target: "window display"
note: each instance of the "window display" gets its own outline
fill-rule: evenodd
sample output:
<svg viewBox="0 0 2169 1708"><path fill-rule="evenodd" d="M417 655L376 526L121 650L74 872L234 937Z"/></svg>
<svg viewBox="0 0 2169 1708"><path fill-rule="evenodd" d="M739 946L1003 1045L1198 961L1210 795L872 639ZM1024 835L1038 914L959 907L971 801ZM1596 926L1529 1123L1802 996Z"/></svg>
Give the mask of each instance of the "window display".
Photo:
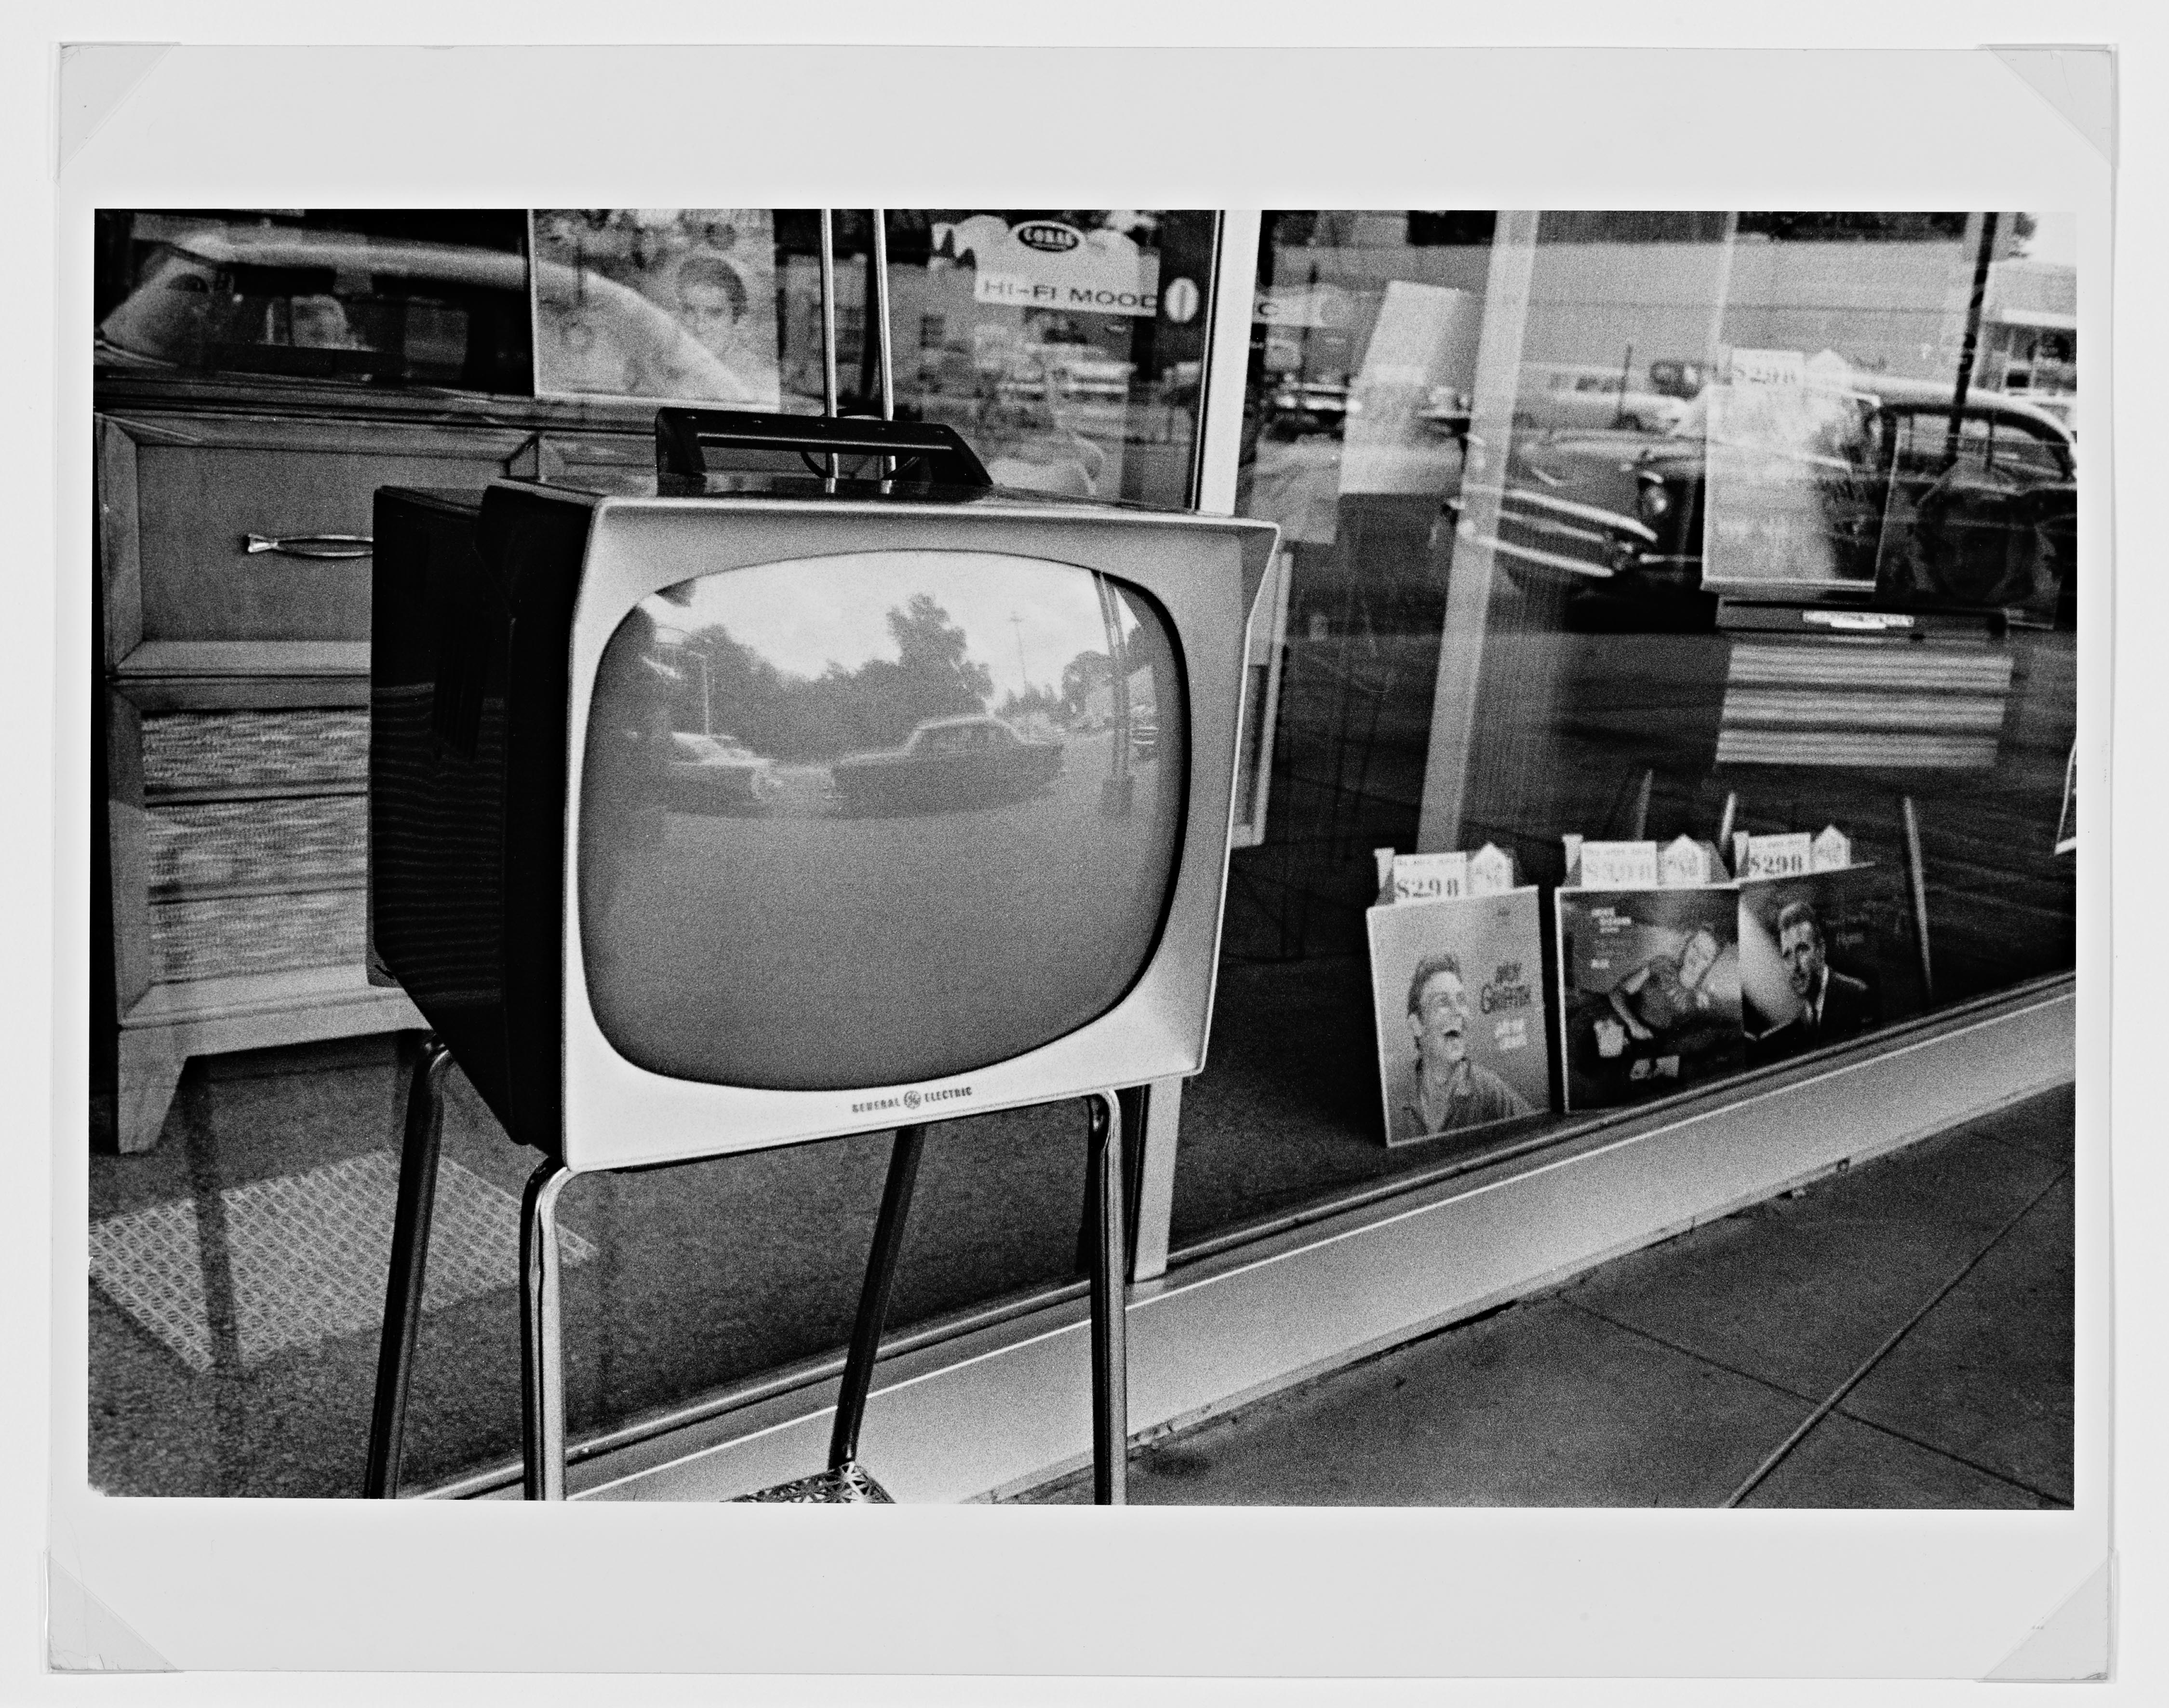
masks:
<svg viewBox="0 0 2169 1708"><path fill-rule="evenodd" d="M1185 1100L1172 1247L1399 1172L1528 1141L1519 1126L1484 1140L1383 1145L1365 1033L1390 1040L1396 997L1379 984L1373 848L1424 855L1495 843L1537 892L1559 1117L1688 1091L2072 966L2075 875L2053 856L2076 723L2077 449L2069 424L2078 373L2070 218L2021 212L1504 212L1306 211L1265 215L1255 288L1239 510L1281 524L1290 575L1263 838L1234 853L1213 1056ZM1282 1134L1271 1168L1254 1160L1260 1128Z"/></svg>

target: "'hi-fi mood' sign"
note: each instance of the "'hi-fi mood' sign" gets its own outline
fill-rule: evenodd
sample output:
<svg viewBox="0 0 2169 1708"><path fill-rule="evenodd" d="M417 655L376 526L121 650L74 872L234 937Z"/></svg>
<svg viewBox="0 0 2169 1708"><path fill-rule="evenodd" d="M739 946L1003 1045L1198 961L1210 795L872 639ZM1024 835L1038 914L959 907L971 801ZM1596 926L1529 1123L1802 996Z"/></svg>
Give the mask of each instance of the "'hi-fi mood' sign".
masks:
<svg viewBox="0 0 2169 1708"><path fill-rule="evenodd" d="M998 215L979 214L955 224L936 224L932 233L936 251L946 249L961 262L968 256L975 270L974 301L1018 307L1138 317L1151 316L1157 312L1159 257L1141 250L1129 235L1112 229L1081 230L1060 221L1028 220L1013 227Z"/></svg>

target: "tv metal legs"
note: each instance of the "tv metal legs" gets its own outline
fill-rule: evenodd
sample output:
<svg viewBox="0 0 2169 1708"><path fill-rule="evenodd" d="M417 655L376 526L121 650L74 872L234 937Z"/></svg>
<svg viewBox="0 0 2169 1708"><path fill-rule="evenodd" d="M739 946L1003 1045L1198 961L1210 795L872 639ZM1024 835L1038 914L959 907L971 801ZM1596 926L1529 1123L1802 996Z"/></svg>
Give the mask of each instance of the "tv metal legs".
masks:
<svg viewBox="0 0 2169 1708"><path fill-rule="evenodd" d="M422 1300L441 1136L444 1081L452 1058L434 1034L425 1034L418 1045L408 1092L384 1322L364 1491L368 1498L391 1498L397 1493L405 1412ZM1093 1228L1090 1268L1092 1438L1096 1503L1117 1506L1125 1503L1127 1438L1126 1211L1122 1112L1116 1092L1088 1097L1088 1204ZM561 1501L566 1497L567 1435L557 1202L573 1172L550 1158L537 1166L523 1194L520 1244L524 1492L526 1499ZM856 1466L858 1444L925 1142L924 1126L898 1128L843 1376L829 1445L828 1477L805 1481L852 1484L855 1499L884 1497Z"/></svg>
<svg viewBox="0 0 2169 1708"><path fill-rule="evenodd" d="M1125 1339L1127 1199L1123 1182L1122 1118L1116 1094L1111 1091L1088 1097L1089 1141L1088 1199L1093 1446L1096 1503L1124 1504L1127 1439L1127 1380ZM890 1497L857 1462L859 1439L925 1136L923 1125L898 1128L837 1402L826 1470L738 1497L761 1503L886 1503Z"/></svg>
<svg viewBox="0 0 2169 1708"><path fill-rule="evenodd" d="M840 1387L829 1447L829 1468L834 1473L844 1473L856 1463L860 1431L903 1244L904 1228L924 1146L926 1128L914 1124L896 1129L888 1172Z"/></svg>
<svg viewBox="0 0 2169 1708"><path fill-rule="evenodd" d="M550 1158L539 1166L527 1184L523 1200L521 1242L524 1491L526 1500L562 1501L565 1497L566 1437L561 1302L561 1252L556 1219L557 1201L573 1174L560 1160Z"/></svg>
<svg viewBox="0 0 2169 1708"><path fill-rule="evenodd" d="M385 1311L364 1489L366 1498L392 1498L397 1494L406 1407L423 1296L441 1138L444 1082L452 1057L434 1033L419 1040L408 1091ZM527 1499L563 1499L566 1437L560 1296L561 1254L555 1216L557 1200L572 1174L559 1161L548 1160L530 1178L523 1202L520 1243L525 1485Z"/></svg>
<svg viewBox="0 0 2169 1708"><path fill-rule="evenodd" d="M1090 1189L1096 1231L1090 1274L1090 1336L1095 1502L1103 1505L1125 1505L1127 1458L1126 1244L1122 1117L1116 1093L1108 1090L1089 1097Z"/></svg>
<svg viewBox="0 0 2169 1708"><path fill-rule="evenodd" d="M403 1425L422 1304L441 1137L444 1080L452 1057L434 1033L424 1033L416 1049L408 1097L376 1383L365 1478L365 1498L396 1498L403 1440Z"/></svg>

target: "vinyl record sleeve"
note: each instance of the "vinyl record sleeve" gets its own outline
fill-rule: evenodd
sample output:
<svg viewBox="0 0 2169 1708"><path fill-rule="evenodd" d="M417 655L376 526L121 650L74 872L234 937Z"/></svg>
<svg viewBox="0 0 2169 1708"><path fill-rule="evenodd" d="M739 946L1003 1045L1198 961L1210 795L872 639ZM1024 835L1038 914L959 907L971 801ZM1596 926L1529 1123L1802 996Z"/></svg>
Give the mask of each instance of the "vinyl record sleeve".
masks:
<svg viewBox="0 0 2169 1708"><path fill-rule="evenodd" d="M1749 1063L1780 1059L1824 1043L1839 1042L1916 1011L1921 1006L1917 961L1901 885L1894 868L1858 864L1806 874L1743 881L1738 887L1739 969L1743 1024Z"/></svg>
<svg viewBox="0 0 2169 1708"><path fill-rule="evenodd" d="M1546 1027L1537 889L1527 886L1500 894L1374 906L1367 916L1386 1143L1394 1145L1475 1130L1548 1110L1550 1099L1543 1045Z"/></svg>
<svg viewBox="0 0 2169 1708"><path fill-rule="evenodd" d="M1607 890L1562 889L1555 893L1559 963L1562 1080L1569 1110L1616 1107L1672 1092L1732 1071L1743 1061L1736 885Z"/></svg>

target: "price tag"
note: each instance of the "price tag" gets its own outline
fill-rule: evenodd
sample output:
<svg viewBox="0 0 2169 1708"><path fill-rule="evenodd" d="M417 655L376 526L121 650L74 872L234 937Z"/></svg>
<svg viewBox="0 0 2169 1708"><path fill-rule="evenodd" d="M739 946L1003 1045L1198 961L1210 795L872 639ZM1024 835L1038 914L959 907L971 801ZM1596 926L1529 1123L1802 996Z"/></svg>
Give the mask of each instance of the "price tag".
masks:
<svg viewBox="0 0 2169 1708"><path fill-rule="evenodd" d="M1483 895L1506 893L1515 887L1515 873L1512 856L1488 842L1468 859L1468 885L1471 895Z"/></svg>
<svg viewBox="0 0 2169 1708"><path fill-rule="evenodd" d="M1745 876L1751 878L1782 878L1804 875L1811 870L1813 857L1811 839L1806 832L1750 837Z"/></svg>
<svg viewBox="0 0 2169 1708"><path fill-rule="evenodd" d="M1845 868L1853 863L1850 840L1834 825L1830 825L1815 837L1812 846L1811 867L1815 872Z"/></svg>
<svg viewBox="0 0 2169 1708"><path fill-rule="evenodd" d="M1660 883L1662 887L1697 887L1723 881L1715 848L1682 835L1664 848L1660 857Z"/></svg>
<svg viewBox="0 0 2169 1708"><path fill-rule="evenodd" d="M1658 881L1658 851L1655 841L1584 841L1580 847L1580 887L1586 889L1628 889L1656 887Z"/></svg>
<svg viewBox="0 0 2169 1708"><path fill-rule="evenodd" d="M1461 898L1468 894L1468 856L1461 851L1395 856L1393 864L1392 878L1394 904Z"/></svg>

